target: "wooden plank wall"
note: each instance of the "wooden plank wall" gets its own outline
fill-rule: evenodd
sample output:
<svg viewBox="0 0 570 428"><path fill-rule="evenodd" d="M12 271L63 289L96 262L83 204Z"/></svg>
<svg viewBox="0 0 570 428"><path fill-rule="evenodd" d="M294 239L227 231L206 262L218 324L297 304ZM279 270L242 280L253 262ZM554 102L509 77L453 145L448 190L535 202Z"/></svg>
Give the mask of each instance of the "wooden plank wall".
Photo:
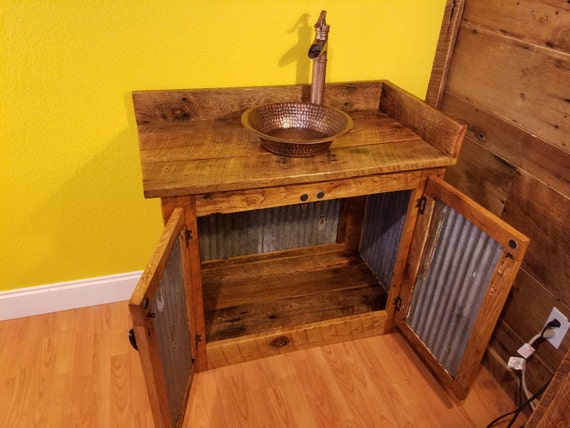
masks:
<svg viewBox="0 0 570 428"><path fill-rule="evenodd" d="M448 170L446 180L530 237L531 244L491 343L493 353L505 361L524 343L540 331L554 305L570 318L570 3L566 0L450 0L440 39L440 55L446 51L445 45L451 45L449 62L436 57L435 67L447 63L447 70L432 74L427 100L452 116L467 122L469 127L457 165ZM534 392L554 373L570 346L569 334L558 351L548 343L540 345L536 355L529 361L528 376L529 388ZM452 11L464 8L456 38L451 32L456 24L451 21Z"/></svg>

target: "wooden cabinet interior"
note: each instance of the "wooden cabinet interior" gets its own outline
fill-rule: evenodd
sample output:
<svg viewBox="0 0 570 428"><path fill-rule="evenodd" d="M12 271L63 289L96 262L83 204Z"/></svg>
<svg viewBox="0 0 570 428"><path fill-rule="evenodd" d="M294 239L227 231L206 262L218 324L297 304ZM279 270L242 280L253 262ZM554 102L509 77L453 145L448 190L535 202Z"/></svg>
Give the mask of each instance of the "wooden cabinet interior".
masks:
<svg viewBox="0 0 570 428"><path fill-rule="evenodd" d="M233 214L214 214L198 219L202 268L202 282L207 342L233 338L374 311L384 310L409 200L409 190L361 197L323 201ZM363 228L365 239L359 239Z"/></svg>
<svg viewBox="0 0 570 428"><path fill-rule="evenodd" d="M465 394L474 366L478 365L526 246L527 239L516 234L518 250L510 249L508 266L502 264L486 292L501 298L486 298L470 334L472 358L450 377L464 379L458 387L440 374L451 375L407 322L412 295L430 228L424 223L431 215L432 199L424 197L424 190L436 188L446 167L455 163L466 127L386 81L329 85L324 103L346 110L355 121L352 132L336 140L326 153L310 158L286 158L266 152L238 121L244 109L272 101L306 101L310 90L306 85L279 87L139 92L132 94L138 128L145 197L161 197L164 222L182 210L185 281L186 303L190 322L188 342L193 345L194 370L203 370L304 348L380 334L399 328L414 344L433 372L458 398ZM150 347L142 357L155 366L162 364L158 341L139 328L134 332L149 336ZM157 280L147 280L155 270L150 266L133 297L144 295ZM471 203L462 202L468 218L472 211L480 212ZM161 394L161 388L151 387L148 394ZM476 226L488 225L476 215ZM511 230L498 235L513 237Z"/></svg>

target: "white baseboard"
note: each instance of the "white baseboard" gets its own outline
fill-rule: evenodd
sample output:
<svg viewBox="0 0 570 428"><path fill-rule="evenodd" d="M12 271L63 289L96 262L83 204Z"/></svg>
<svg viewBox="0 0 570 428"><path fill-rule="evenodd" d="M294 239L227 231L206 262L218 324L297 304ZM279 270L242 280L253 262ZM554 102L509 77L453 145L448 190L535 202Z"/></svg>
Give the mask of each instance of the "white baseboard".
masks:
<svg viewBox="0 0 570 428"><path fill-rule="evenodd" d="M0 320L4 320L90 306L120 301L129 300L132 293L143 271L134 272L107 276L75 281L59 283L0 292Z"/></svg>

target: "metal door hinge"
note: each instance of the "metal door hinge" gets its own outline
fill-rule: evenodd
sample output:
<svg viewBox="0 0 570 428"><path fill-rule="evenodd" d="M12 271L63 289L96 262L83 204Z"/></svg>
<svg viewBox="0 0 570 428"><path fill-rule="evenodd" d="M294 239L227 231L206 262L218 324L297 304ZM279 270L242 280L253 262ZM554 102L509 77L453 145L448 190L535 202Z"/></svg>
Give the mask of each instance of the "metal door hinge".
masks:
<svg viewBox="0 0 570 428"><path fill-rule="evenodd" d="M418 199L417 198L416 207L418 210L419 214L424 214L426 204L427 200L425 196L425 195Z"/></svg>
<svg viewBox="0 0 570 428"><path fill-rule="evenodd" d="M138 349L136 339L134 332L134 329L131 328L128 333L129 342L134 349L138 351Z"/></svg>
<svg viewBox="0 0 570 428"><path fill-rule="evenodd" d="M193 237L192 230L188 229L185 229L185 234L186 246L188 246L189 241L193 239Z"/></svg>
<svg viewBox="0 0 570 428"><path fill-rule="evenodd" d="M401 308L402 302L402 300L399 296L395 298L393 303L395 307L396 312L399 312Z"/></svg>

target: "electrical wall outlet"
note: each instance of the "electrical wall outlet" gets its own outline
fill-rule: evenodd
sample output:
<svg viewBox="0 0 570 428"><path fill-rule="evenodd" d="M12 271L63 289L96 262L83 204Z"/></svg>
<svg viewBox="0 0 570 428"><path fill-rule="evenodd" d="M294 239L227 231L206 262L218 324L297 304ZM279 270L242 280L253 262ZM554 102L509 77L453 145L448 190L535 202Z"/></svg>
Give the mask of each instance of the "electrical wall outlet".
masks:
<svg viewBox="0 0 570 428"><path fill-rule="evenodd" d="M553 337L547 339L554 347L558 349L561 343L569 329L570 323L566 317L554 306L545 324L545 326L551 321L555 319L559 321L561 325L557 328L552 329L555 333Z"/></svg>

